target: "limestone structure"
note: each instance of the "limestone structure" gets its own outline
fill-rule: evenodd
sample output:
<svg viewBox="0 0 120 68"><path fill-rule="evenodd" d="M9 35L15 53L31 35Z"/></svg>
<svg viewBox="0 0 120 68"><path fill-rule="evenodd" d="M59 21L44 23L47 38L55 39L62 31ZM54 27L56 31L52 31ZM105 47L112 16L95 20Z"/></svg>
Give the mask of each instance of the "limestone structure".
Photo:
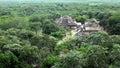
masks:
<svg viewBox="0 0 120 68"><path fill-rule="evenodd" d="M91 33L91 32L95 32L102 31L102 27L99 25L99 21L97 21L94 19L88 19L87 21L78 28L77 27L76 33L73 34L78 36L79 35L80 36Z"/></svg>
<svg viewBox="0 0 120 68"><path fill-rule="evenodd" d="M76 29L77 28L77 24L75 20L74 20L70 17L66 15L62 17L57 20L56 19L56 23L57 23L64 27L65 28Z"/></svg>
<svg viewBox="0 0 120 68"><path fill-rule="evenodd" d="M65 28L69 28L75 30L75 33L74 31L73 36L80 36L91 33L91 32L95 32L102 31L102 27L100 27L99 23L100 22L95 19L90 19L86 20L84 24L79 23L81 22L76 22L75 20L70 17L66 15L56 20L56 24L57 23L64 27Z"/></svg>

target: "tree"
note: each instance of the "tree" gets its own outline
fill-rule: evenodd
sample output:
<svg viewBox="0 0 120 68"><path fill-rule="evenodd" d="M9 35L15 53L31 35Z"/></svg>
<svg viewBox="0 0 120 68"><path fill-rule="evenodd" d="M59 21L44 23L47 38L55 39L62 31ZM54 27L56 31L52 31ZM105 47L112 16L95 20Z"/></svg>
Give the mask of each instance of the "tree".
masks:
<svg viewBox="0 0 120 68"><path fill-rule="evenodd" d="M2 50L4 45L6 45L8 42L6 37L4 36L0 36L0 50Z"/></svg>
<svg viewBox="0 0 120 68"><path fill-rule="evenodd" d="M49 23L44 23L44 25L42 29L43 29L43 33L48 34L48 35L52 33L53 32L59 31L60 30L58 26L54 23L47 22Z"/></svg>
<svg viewBox="0 0 120 68"><path fill-rule="evenodd" d="M4 30L6 30L10 28L16 28L21 29L25 28L23 29L28 29L28 24L25 19L24 19L20 17L11 17L9 18L4 19L6 20L2 19L4 20L0 23L0 28Z"/></svg>
<svg viewBox="0 0 120 68"><path fill-rule="evenodd" d="M93 32L95 33L91 33L83 37L83 41L89 43L93 44L94 45L105 45L110 43L109 40L110 42L109 35L105 32Z"/></svg>
<svg viewBox="0 0 120 68"><path fill-rule="evenodd" d="M111 34L110 39L113 45L114 44L120 44L119 40L120 42L120 36L118 35L112 35Z"/></svg>
<svg viewBox="0 0 120 68"><path fill-rule="evenodd" d="M40 49L44 47L48 47L51 53L52 52L53 52L55 46L57 42L57 39L53 37L46 35L42 35L44 36L35 36L30 39L32 40L30 40L32 45L35 45ZM46 44L46 42L47 42L47 43Z"/></svg>
<svg viewBox="0 0 120 68"><path fill-rule="evenodd" d="M66 54L60 55L60 61L54 64L56 65L52 66L52 68L83 68L84 66L85 64L86 66L86 59L85 59L83 54L78 51L74 51L76 50L72 51L72 50Z"/></svg>
<svg viewBox="0 0 120 68"><path fill-rule="evenodd" d="M48 55L43 62L43 68L51 68L55 63L59 61L59 57L54 55Z"/></svg>
<svg viewBox="0 0 120 68"><path fill-rule="evenodd" d="M84 23L88 18L88 16L86 15L82 15L84 16L78 16L76 19L77 23L78 22Z"/></svg>
<svg viewBox="0 0 120 68"><path fill-rule="evenodd" d="M31 17L29 21L32 22L40 22L42 20L37 16L33 16L32 19Z"/></svg>
<svg viewBox="0 0 120 68"><path fill-rule="evenodd" d="M63 51L67 49L68 50L74 50L80 47L81 42L82 42L80 37L68 37L64 38L61 42L60 40L55 47L55 49L58 53L59 52Z"/></svg>
<svg viewBox="0 0 120 68"><path fill-rule="evenodd" d="M119 63L120 65L120 45L118 44L114 44L111 52L109 52L111 62L111 66L112 65L117 68L118 67L120 67Z"/></svg>
<svg viewBox="0 0 120 68"><path fill-rule="evenodd" d="M9 28L6 32L9 39L10 35L13 39L16 35L17 39L16 40L22 39L23 40L29 39L28 40L34 36L35 34L35 32L29 30L23 29L10 28L10 30Z"/></svg>
<svg viewBox="0 0 120 68"><path fill-rule="evenodd" d="M88 47L88 48L86 56L87 54L87 62L88 66L86 67L91 68L108 68L108 58L106 54L107 54L107 50L101 46L97 45L95 45Z"/></svg>
<svg viewBox="0 0 120 68"><path fill-rule="evenodd" d="M30 23L30 29L36 32L37 35L41 34L39 32L41 29L41 23L39 22L32 22L34 23Z"/></svg>
<svg viewBox="0 0 120 68"><path fill-rule="evenodd" d="M20 55L19 52L19 51L22 46L18 44L8 44L3 46L3 50L4 52L9 51L11 52L18 57Z"/></svg>
<svg viewBox="0 0 120 68"><path fill-rule="evenodd" d="M54 32L50 34L52 36L56 38L61 39L64 37L64 33L59 31L60 32Z"/></svg>
<svg viewBox="0 0 120 68"><path fill-rule="evenodd" d="M7 67L12 68L20 68L18 58L11 52L7 52L5 53L0 53L0 68L9 68Z"/></svg>
<svg viewBox="0 0 120 68"><path fill-rule="evenodd" d="M120 25L120 23L117 23L116 26L115 24L111 30L107 30L110 31L111 34L116 35L120 35L120 29L119 31Z"/></svg>
<svg viewBox="0 0 120 68"><path fill-rule="evenodd" d="M120 35L119 28L120 28L119 24L120 26L119 22L120 24L120 19L119 21L120 17L120 12L116 12L112 14L113 15L109 17L108 21L108 25L107 26L108 30L106 30L110 33L108 34L116 35L114 34L119 35Z"/></svg>
<svg viewBox="0 0 120 68"><path fill-rule="evenodd" d="M31 65L32 66L34 64L38 65L40 62L41 57L39 56L41 56L39 52L39 50L36 46L24 45L25 46L21 47L19 51L20 55L19 57L21 61L23 61Z"/></svg>

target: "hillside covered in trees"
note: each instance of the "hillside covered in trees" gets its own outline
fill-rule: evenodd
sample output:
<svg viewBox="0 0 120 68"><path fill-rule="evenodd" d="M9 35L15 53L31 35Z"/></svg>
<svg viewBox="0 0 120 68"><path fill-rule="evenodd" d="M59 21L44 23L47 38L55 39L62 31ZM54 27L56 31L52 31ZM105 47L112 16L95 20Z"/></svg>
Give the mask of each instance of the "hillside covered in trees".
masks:
<svg viewBox="0 0 120 68"><path fill-rule="evenodd" d="M36 3L28 2L30 3L22 2L10 2L7 0L0 2L0 68L119 68L120 66L120 7L119 0L113 3L112 4L112 0L108 2L97 2L90 0L85 0L89 2L76 3L74 2L68 3L69 2L63 3L59 2L53 3L46 2ZM104 28L104 32L101 31L97 32L93 32L89 34L82 36L72 36L71 33L72 30L68 28L68 29L63 27L56 23L56 19L57 19L65 15L67 15L71 17L78 22L84 23L87 19L94 19L100 22L98 24Z"/></svg>

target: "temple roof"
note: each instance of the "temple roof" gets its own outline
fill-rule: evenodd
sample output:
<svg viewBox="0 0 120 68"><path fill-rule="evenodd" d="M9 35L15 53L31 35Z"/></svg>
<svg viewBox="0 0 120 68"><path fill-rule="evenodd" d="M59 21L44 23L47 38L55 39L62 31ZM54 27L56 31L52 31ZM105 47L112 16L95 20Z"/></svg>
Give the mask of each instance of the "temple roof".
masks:
<svg viewBox="0 0 120 68"><path fill-rule="evenodd" d="M60 25L67 26L76 25L76 21L75 23L74 20L70 17L66 15L64 16L63 16L57 20L57 23L62 24Z"/></svg>

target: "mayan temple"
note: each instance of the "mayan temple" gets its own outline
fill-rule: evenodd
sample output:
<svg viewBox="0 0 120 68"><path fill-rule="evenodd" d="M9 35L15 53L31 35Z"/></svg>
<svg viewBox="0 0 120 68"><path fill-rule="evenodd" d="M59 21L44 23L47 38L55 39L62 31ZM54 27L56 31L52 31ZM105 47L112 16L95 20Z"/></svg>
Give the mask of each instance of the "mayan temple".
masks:
<svg viewBox="0 0 120 68"><path fill-rule="evenodd" d="M57 23L64 27L65 28L76 29L77 28L77 24L75 20L74 20L70 17L66 15L64 16L59 18L56 22Z"/></svg>
<svg viewBox="0 0 120 68"><path fill-rule="evenodd" d="M98 21L95 19L90 19L86 20L84 24L82 24L79 22L80 23L77 22L69 16L65 15L66 16L63 16L58 19L57 19L56 23L57 23L65 28L68 28L76 31L74 33L73 35L80 36L91 33L92 32L96 32L101 31L104 29L99 25L99 21Z"/></svg>

